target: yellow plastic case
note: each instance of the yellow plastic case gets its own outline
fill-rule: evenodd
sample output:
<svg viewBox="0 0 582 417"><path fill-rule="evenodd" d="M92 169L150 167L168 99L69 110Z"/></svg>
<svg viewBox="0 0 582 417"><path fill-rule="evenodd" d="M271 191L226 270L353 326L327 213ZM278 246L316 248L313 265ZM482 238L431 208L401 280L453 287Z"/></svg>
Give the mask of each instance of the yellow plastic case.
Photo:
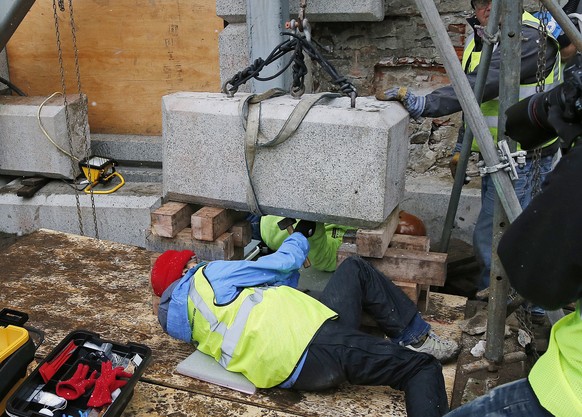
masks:
<svg viewBox="0 0 582 417"><path fill-rule="evenodd" d="M29 334L27 330L21 327L13 326L14 325L9 325L5 327L0 327L0 364L3 362L18 349L22 346L27 342L29 338Z"/></svg>

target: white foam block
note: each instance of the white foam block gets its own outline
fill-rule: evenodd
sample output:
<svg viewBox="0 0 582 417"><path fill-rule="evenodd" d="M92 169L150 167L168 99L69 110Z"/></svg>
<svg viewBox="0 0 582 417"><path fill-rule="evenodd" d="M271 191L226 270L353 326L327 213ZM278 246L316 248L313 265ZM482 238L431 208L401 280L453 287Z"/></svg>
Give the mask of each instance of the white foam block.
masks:
<svg viewBox="0 0 582 417"><path fill-rule="evenodd" d="M209 356L197 350L177 365L177 372L181 374L221 386L236 390L248 394L254 394L257 388L243 375L239 373L231 372L225 369L210 356Z"/></svg>

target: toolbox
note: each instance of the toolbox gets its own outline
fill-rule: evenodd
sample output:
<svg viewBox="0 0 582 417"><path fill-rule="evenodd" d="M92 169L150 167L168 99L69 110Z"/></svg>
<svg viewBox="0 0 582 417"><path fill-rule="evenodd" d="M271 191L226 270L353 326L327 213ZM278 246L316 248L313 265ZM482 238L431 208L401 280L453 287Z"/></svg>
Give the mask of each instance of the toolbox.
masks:
<svg viewBox="0 0 582 417"><path fill-rule="evenodd" d="M44 334L40 331L31 327L23 327L28 319L28 314L19 311L5 308L0 311L0 415L4 413L7 399L16 386L26 375L28 366L32 361L37 348L39 347L43 340ZM38 341L36 345L30 336L29 331L36 334Z"/></svg>
<svg viewBox="0 0 582 417"><path fill-rule="evenodd" d="M134 343L119 344L108 340L104 340L96 333L85 330L77 330L72 332L60 342L15 391L6 404L6 414L11 417L69 416L78 417L111 417L120 416L132 397L135 385L151 360L151 349L145 345Z"/></svg>

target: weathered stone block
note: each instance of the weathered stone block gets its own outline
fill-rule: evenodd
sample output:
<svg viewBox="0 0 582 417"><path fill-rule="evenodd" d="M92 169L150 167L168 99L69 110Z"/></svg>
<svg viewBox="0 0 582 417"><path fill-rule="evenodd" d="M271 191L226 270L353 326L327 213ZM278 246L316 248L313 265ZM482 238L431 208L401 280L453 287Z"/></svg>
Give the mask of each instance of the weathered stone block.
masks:
<svg viewBox="0 0 582 417"><path fill-rule="evenodd" d="M355 2L351 0L337 0L332 2L325 0L309 0L306 12L309 21L318 22L343 22L366 21L381 21L384 17L384 0L362 0ZM237 23L244 22L246 17L246 0L216 0L216 7L217 15L230 23ZM299 11L299 0L289 0L290 18L296 18Z"/></svg>
<svg viewBox="0 0 582 417"><path fill-rule="evenodd" d="M356 108L351 108L349 97L324 100L312 107L295 133L286 141L272 148L258 148L251 176L255 193L263 213L358 226L376 226L382 223L403 198L405 170L408 157L408 115L401 105L393 102L381 102L369 97L357 98ZM163 193L171 200L223 207L243 211L250 210L247 201L248 179L245 157L245 133L239 113L239 104L249 94L237 94L231 98L223 94L182 92L163 97ZM261 109L259 144L274 138L298 103L290 95L263 101Z"/></svg>
<svg viewBox="0 0 582 417"><path fill-rule="evenodd" d="M67 96L69 120L71 125L71 139L69 140L65 115L64 101L62 97L56 97L47 102L40 111L40 121L55 145L43 134L37 116L40 106L47 97L0 96L0 174L11 175L39 175L52 178L64 178L73 179L79 174L78 161L85 156L85 149L90 147L89 129L87 119L87 109L86 100L82 100L77 96ZM72 164L70 156L59 150L57 146L76 158Z"/></svg>

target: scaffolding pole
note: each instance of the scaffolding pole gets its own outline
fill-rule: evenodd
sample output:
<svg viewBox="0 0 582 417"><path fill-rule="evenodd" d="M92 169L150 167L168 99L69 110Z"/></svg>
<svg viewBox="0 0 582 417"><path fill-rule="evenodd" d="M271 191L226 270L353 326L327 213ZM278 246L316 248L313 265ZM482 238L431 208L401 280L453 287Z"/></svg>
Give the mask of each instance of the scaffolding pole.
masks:
<svg viewBox="0 0 582 417"><path fill-rule="evenodd" d="M474 134L484 159L487 166L491 167L499 164L499 158L490 132L485 121L472 89L462 69L455 51L434 2L429 0L414 0L426 24L432 39L440 55L465 115L465 119ZM514 220L522 211L507 171L500 170L490 174L501 202L510 222Z"/></svg>
<svg viewBox="0 0 582 417"><path fill-rule="evenodd" d="M500 74L498 124L498 140L507 140L511 151L516 151L516 143L505 136L506 110L511 106L519 101L519 93L521 61L521 35L523 4L523 0L501 0L501 14L504 20L501 26L500 45L500 53L501 57ZM504 343L507 302L510 285L497 253L497 247L509 222L497 197L494 206L493 232L488 315L486 337L487 343L484 357L490 361L500 365L504 360Z"/></svg>
<svg viewBox="0 0 582 417"><path fill-rule="evenodd" d="M470 126L466 126L456 172L441 237L439 251L443 253L447 253L449 247L450 239L466 174L466 170L471 152L473 136ZM474 89L474 93L478 104L481 103L494 45L494 42L485 42L481 54ZM500 2L492 2L492 6L486 31L488 36L494 38L498 33L500 14Z"/></svg>

